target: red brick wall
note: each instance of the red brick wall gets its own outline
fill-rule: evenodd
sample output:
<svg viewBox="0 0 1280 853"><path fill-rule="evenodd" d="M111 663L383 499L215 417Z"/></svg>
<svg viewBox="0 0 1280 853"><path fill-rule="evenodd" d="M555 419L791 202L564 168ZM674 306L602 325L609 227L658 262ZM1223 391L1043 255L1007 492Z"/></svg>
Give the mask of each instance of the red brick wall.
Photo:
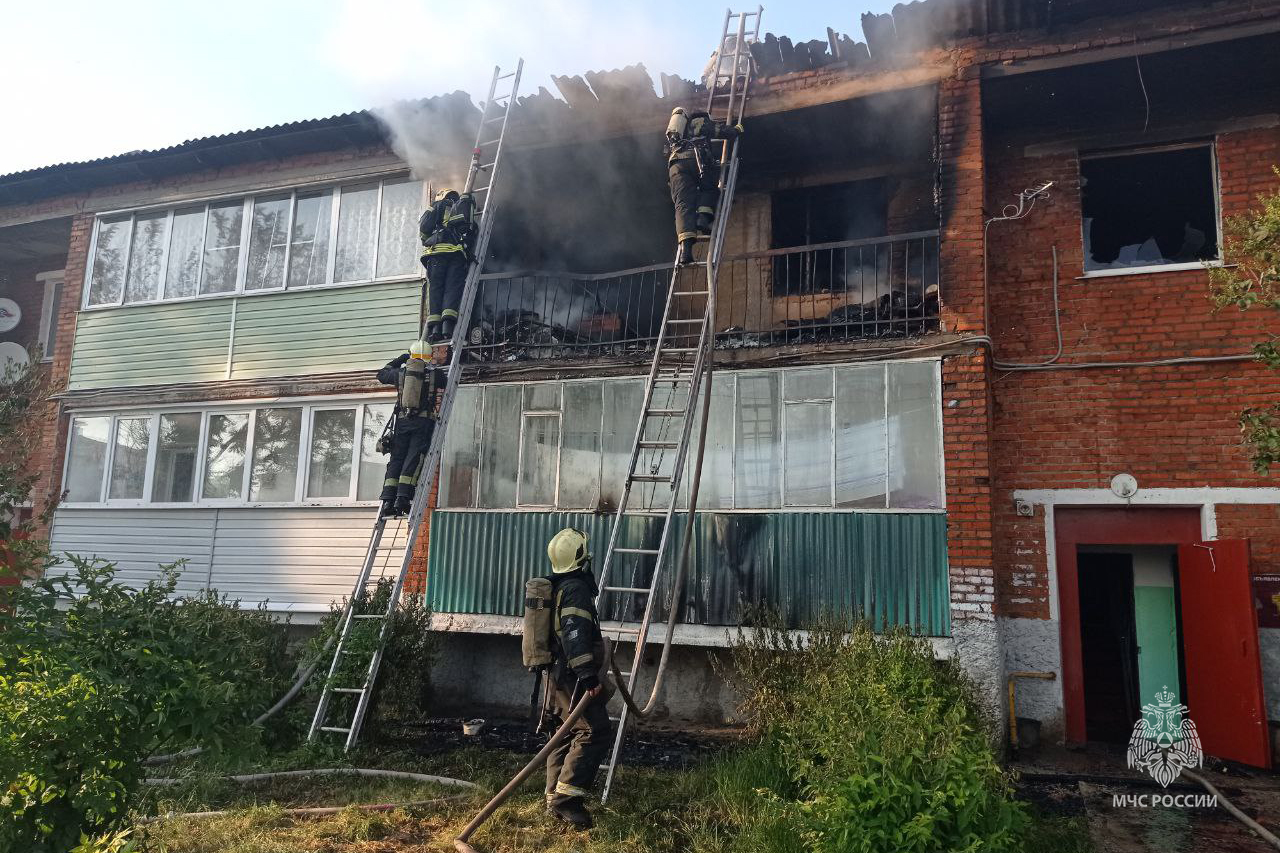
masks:
<svg viewBox="0 0 1280 853"><path fill-rule="evenodd" d="M1248 361L1139 368L1008 372L994 371L992 385L998 606L1005 615L1046 618L1048 614L1042 515L1029 519L1014 516L1013 490L1036 488L1106 488L1114 473L1131 472L1141 488L1280 486L1280 481L1254 474L1236 422L1242 408L1280 399L1280 375ZM1074 155L1026 157L1019 145L987 141L989 209L997 209L1025 187L1044 180L1056 180L1051 199L1022 220L992 225L989 244L992 333L1000 361L1031 362L1050 358L1056 349L1052 292L1052 247L1058 248L1060 309L1064 347L1062 363L1238 354L1280 327L1273 312L1213 311L1207 299L1207 276L1203 270L1081 279L1083 259L1078 168ZM1224 133L1217 142L1223 216L1246 210L1259 191L1280 186L1270 167L1280 161L1280 129ZM1280 536L1274 508L1220 507L1220 534L1255 538L1255 562L1275 562Z"/></svg>
<svg viewBox="0 0 1280 853"><path fill-rule="evenodd" d="M1219 504L1216 508L1218 533L1221 538L1250 538L1251 564L1251 574L1280 575L1280 505L1229 505Z"/></svg>

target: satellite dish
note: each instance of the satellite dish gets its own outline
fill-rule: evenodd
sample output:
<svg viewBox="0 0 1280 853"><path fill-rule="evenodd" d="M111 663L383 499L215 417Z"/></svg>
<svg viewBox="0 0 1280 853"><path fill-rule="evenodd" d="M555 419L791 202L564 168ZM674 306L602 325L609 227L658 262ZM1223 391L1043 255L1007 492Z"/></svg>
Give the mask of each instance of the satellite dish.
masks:
<svg viewBox="0 0 1280 853"><path fill-rule="evenodd" d="M9 332L18 326L21 321L22 315L21 309L14 300L7 298L0 298L0 333Z"/></svg>
<svg viewBox="0 0 1280 853"><path fill-rule="evenodd" d="M1122 473L1114 476L1111 481L1111 490L1118 497L1127 499L1133 496L1139 488L1136 479L1131 475L1126 473Z"/></svg>
<svg viewBox="0 0 1280 853"><path fill-rule="evenodd" d="M25 347L15 342L0 342L0 382L5 381L18 371L26 367L29 362L29 354Z"/></svg>

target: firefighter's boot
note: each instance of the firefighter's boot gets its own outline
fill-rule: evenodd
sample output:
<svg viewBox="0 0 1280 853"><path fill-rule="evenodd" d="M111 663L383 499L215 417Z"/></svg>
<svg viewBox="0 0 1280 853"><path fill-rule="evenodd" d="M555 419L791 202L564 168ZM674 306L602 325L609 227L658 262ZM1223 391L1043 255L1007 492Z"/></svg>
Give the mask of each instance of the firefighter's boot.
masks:
<svg viewBox="0 0 1280 853"><path fill-rule="evenodd" d="M381 516L385 518L393 518L398 516L395 506L395 501L392 499L384 499L381 503Z"/></svg>
<svg viewBox="0 0 1280 853"><path fill-rule="evenodd" d="M693 249L695 240L690 238L681 241L677 259L677 266L682 266L689 265L694 263Z"/></svg>
<svg viewBox="0 0 1280 853"><path fill-rule="evenodd" d="M393 509L394 516L406 516L410 513L412 506L412 497L405 495L399 495L396 500Z"/></svg>
<svg viewBox="0 0 1280 853"><path fill-rule="evenodd" d="M713 215L709 213L701 212L697 215L696 227L700 235L710 235L712 230L713 220Z"/></svg>
<svg viewBox="0 0 1280 853"><path fill-rule="evenodd" d="M440 329L440 339L445 342L452 340L456 325L456 321L453 317L447 316L442 319Z"/></svg>
<svg viewBox="0 0 1280 853"><path fill-rule="evenodd" d="M441 321L429 321L426 326L426 338L429 343L437 343L443 340L441 333Z"/></svg>
<svg viewBox="0 0 1280 853"><path fill-rule="evenodd" d="M554 805L549 805L549 811L553 816L579 830L588 830L594 826L594 822L590 814L584 806L582 798L576 797Z"/></svg>

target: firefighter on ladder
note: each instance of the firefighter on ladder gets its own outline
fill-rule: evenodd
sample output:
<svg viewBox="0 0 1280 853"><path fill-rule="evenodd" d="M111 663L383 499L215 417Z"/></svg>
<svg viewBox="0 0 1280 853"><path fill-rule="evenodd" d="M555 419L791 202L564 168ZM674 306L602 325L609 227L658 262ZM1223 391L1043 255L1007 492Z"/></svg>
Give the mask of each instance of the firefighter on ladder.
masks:
<svg viewBox="0 0 1280 853"><path fill-rule="evenodd" d="M546 799L549 813L578 829L590 829L594 823L584 804L610 743L611 725L607 709L609 694L607 687L608 648L602 636L594 601L597 591L586 534L579 530L566 527L551 539L546 549L552 566L552 669L548 687L553 693L555 709L561 719L566 719L583 694L591 697L590 705L575 724L573 737L562 742L548 757L546 772Z"/></svg>
<svg viewBox="0 0 1280 853"><path fill-rule="evenodd" d="M666 152L668 156L670 190L675 209L675 224L679 250L677 265L692 264L694 241L710 235L719 196L720 165L718 156L713 155L712 140L732 140L743 132L742 124L731 127L715 121L704 111L687 112L682 106L673 110L666 132Z"/></svg>
<svg viewBox="0 0 1280 853"><path fill-rule="evenodd" d="M380 498L382 504L381 513L385 518L405 515L410 511L422 462L429 448L435 425L435 407L437 396L445 387L448 375L442 370L432 366L428 343L419 340L406 352L389 362L376 373L378 382L397 388L396 405L378 444L378 452L390 454Z"/></svg>
<svg viewBox="0 0 1280 853"><path fill-rule="evenodd" d="M474 200L470 194L462 195L451 189L444 189L438 194L435 202L420 218L419 229L422 246L420 259L426 273L429 298L429 312L426 318L428 343L437 344L450 340L454 332L469 265L472 260L472 246L474 239Z"/></svg>

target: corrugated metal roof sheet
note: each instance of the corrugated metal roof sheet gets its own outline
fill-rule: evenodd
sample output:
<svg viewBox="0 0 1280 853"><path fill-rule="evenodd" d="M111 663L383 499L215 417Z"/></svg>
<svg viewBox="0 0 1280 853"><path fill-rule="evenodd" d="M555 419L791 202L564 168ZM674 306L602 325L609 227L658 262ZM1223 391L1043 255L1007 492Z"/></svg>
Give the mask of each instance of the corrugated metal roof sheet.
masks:
<svg viewBox="0 0 1280 853"><path fill-rule="evenodd" d="M691 568L684 590L682 621L693 624L736 626L746 605L770 604L793 626L803 626L826 612L861 613L878 625L910 625L931 636L950 635L945 516L935 513L789 512L785 513L700 513L695 524ZM556 531L570 525L586 531L599 561L608 539L613 517L575 512L488 512L436 511L431 519L427 598L436 612L519 616L525 579L546 573L545 544ZM618 566L610 584L648 586L649 557L642 563L633 558L634 574ZM656 535L657 525L645 518L631 518L627 542L642 542L647 528ZM619 602L605 608L604 618L633 620L640 616ZM660 593L657 618L664 618L669 584ZM683 531L685 521L677 515L678 530Z"/></svg>

